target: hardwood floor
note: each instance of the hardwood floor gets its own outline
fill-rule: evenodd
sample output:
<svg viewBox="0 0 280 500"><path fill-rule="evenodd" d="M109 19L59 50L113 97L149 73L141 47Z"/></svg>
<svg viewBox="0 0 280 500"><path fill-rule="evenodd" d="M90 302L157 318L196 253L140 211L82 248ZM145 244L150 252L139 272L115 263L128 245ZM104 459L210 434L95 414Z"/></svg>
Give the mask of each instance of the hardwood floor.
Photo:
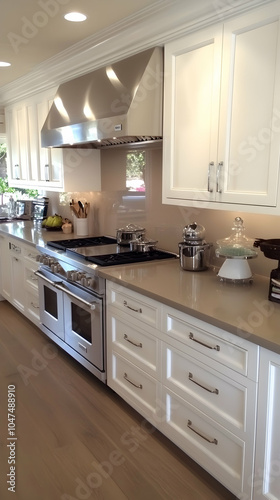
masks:
<svg viewBox="0 0 280 500"><path fill-rule="evenodd" d="M120 500L231 500L236 498L231 494L139 415L109 388L99 381L53 343L38 329L7 302L0 302L0 500L83 500L87 499ZM16 431L15 450L6 444L13 444L13 440L8 440L8 423L12 430L13 418L8 422L7 400L8 385L15 385L16 407L15 417ZM8 488L9 456L11 461L16 455L16 491L14 495Z"/></svg>

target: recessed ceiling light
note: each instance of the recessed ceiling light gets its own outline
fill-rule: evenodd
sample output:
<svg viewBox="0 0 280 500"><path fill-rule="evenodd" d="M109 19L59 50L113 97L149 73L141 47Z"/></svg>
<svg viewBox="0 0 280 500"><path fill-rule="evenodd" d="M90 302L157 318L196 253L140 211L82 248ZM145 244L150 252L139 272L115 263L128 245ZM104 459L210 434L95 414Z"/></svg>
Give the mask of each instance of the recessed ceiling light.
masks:
<svg viewBox="0 0 280 500"><path fill-rule="evenodd" d="M65 19L72 22L81 22L87 19L87 16L81 13L75 12L70 12L64 16Z"/></svg>
<svg viewBox="0 0 280 500"><path fill-rule="evenodd" d="M0 61L0 66L3 67L7 67L11 65L11 63L2 61Z"/></svg>

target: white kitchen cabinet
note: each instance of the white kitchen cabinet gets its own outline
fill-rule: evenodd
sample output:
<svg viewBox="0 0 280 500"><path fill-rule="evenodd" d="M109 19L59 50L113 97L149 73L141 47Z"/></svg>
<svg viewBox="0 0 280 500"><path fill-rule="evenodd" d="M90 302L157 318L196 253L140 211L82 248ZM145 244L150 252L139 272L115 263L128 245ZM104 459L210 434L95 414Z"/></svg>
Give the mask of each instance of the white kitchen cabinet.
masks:
<svg viewBox="0 0 280 500"><path fill-rule="evenodd" d="M222 25L217 25L173 41L165 46L164 138L163 145L163 202L170 204L230 210L239 210L269 213L275 213L278 198L280 137L279 131L280 87L280 52L279 5L258 9L252 13L240 16Z"/></svg>
<svg viewBox="0 0 280 500"><path fill-rule="evenodd" d="M260 376L259 389L258 412L255 470L254 475L254 500L279 500L280 496L280 429L279 425L280 419L280 355L263 348L260 353Z"/></svg>
<svg viewBox="0 0 280 500"><path fill-rule="evenodd" d="M160 429L182 449L237 496L244 495L240 498L252 498L252 480L254 457L258 369L258 346L170 307L163 306L162 329L166 337L162 345L163 359L162 369L163 373L163 403L166 408L165 418Z"/></svg>
<svg viewBox="0 0 280 500"><path fill-rule="evenodd" d="M34 323L39 326L39 301L38 284L34 272L39 267L36 261L36 257L38 253L32 245L24 244L19 240L8 235L0 234L0 264L2 288L0 291L1 295Z"/></svg>
<svg viewBox="0 0 280 500"><path fill-rule="evenodd" d="M92 149L46 148L41 147L41 130L45 121L55 93L55 88L31 97L27 100L7 107L5 111L6 117L7 138L8 176L10 186L27 189L33 188L59 192L86 191L93 190L98 192L101 188L100 157L100 151Z"/></svg>
<svg viewBox="0 0 280 500"><path fill-rule="evenodd" d="M38 283L38 279L34 272L38 269L39 265L36 259L39 254L36 249L30 246L24 246L23 250L24 276L25 302L25 309L24 314L34 323L39 327L40 323L39 295Z"/></svg>
<svg viewBox="0 0 280 500"><path fill-rule="evenodd" d="M33 188L53 190L62 190L63 186L63 154L61 149L55 150L41 148L40 131L49 109L54 93L54 89L41 93L25 101L9 106L5 111L6 116L8 169L9 186L28 188Z"/></svg>
<svg viewBox="0 0 280 500"><path fill-rule="evenodd" d="M171 440L237 496L241 498L252 499L252 485L256 420L259 347L245 340L133 291L111 282L106 281L107 319L107 381L108 385Z"/></svg>
<svg viewBox="0 0 280 500"><path fill-rule="evenodd" d="M1 283L1 289L0 294L6 299L10 301L11 299L11 265L9 251L9 242L7 237L1 234L0 235L0 261Z"/></svg>
<svg viewBox="0 0 280 500"><path fill-rule="evenodd" d="M160 395L161 359L159 333L158 329L160 318L160 306L157 302L136 293L129 291L117 285L107 282L107 381L108 385L149 421L156 425L160 417L161 406L159 405Z"/></svg>

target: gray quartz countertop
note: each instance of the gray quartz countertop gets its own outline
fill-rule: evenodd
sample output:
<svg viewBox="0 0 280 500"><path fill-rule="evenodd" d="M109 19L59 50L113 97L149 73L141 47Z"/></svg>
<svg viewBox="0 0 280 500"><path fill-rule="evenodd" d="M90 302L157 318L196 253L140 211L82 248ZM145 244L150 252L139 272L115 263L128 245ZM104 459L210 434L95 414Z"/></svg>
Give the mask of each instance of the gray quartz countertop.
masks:
<svg viewBox="0 0 280 500"><path fill-rule="evenodd" d="M154 299L213 325L226 330L259 345L274 351L280 354L280 304L268 301L269 278L257 275L253 279L253 283L244 285L221 282L213 269L200 272L191 272L182 270L178 260L170 260L99 268L99 275L104 278ZM0 225L0 231L30 244L43 246L48 241L75 238L75 233L65 235L62 231L48 231L37 226L30 222L21 221Z"/></svg>
<svg viewBox="0 0 280 500"><path fill-rule="evenodd" d="M238 284L221 282L212 268L201 272L192 272L181 270L179 260L167 260L150 263L101 268L99 274L106 279L138 292L213 325L223 329L280 354L280 304L268 301L269 279L261 276L254 276L252 284Z"/></svg>

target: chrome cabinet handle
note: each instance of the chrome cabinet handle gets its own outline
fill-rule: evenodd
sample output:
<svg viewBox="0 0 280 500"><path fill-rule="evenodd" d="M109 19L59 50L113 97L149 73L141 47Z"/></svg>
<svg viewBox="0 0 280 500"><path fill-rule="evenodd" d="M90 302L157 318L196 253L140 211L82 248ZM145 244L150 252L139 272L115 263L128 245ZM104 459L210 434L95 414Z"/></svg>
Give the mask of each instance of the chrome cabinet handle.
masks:
<svg viewBox="0 0 280 500"><path fill-rule="evenodd" d="M207 188L208 192L212 193L214 189L210 188L210 183L211 167L215 166L214 165L214 163L215 162L211 161L208 166L208 179Z"/></svg>
<svg viewBox="0 0 280 500"><path fill-rule="evenodd" d="M220 179L221 167L223 166L223 162L222 161L218 163L216 179L216 192L218 193L222 193L222 189L220 187Z"/></svg>
<svg viewBox="0 0 280 500"><path fill-rule="evenodd" d="M220 351L220 347L219 345L213 346L207 345L209 344L204 343L201 341L194 338L194 335L191 331L189 334L189 339L209 349Z"/></svg>
<svg viewBox="0 0 280 500"><path fill-rule="evenodd" d="M189 429L198 435L209 443L217 445L218 444L218 440L216 438L210 439L202 434L202 433L197 430L193 427L192 426L192 421L188 419L188 421L187 425Z"/></svg>
<svg viewBox="0 0 280 500"><path fill-rule="evenodd" d="M202 388L211 393L219 395L219 390L216 388L213 389L209 388L208 388L197 381L193 378L193 375L190 371L188 377L190 381Z"/></svg>
<svg viewBox="0 0 280 500"><path fill-rule="evenodd" d="M138 385L133 382L128 378L127 373L124 373L124 379L134 386L135 387L141 389L143 388L142 384L140 384Z"/></svg>
<svg viewBox="0 0 280 500"><path fill-rule="evenodd" d="M133 308L130 306L128 304L126 300L124 300L123 303L124 306L133 311L138 313L142 313L142 309L141 308L137 309Z"/></svg>
<svg viewBox="0 0 280 500"><path fill-rule="evenodd" d="M33 302L31 302L31 306L36 309L39 309L39 305L38 305Z"/></svg>
<svg viewBox="0 0 280 500"><path fill-rule="evenodd" d="M128 334L124 334L124 339L128 342L137 347L142 348L142 343L137 343L129 339L130 338L126 335Z"/></svg>

